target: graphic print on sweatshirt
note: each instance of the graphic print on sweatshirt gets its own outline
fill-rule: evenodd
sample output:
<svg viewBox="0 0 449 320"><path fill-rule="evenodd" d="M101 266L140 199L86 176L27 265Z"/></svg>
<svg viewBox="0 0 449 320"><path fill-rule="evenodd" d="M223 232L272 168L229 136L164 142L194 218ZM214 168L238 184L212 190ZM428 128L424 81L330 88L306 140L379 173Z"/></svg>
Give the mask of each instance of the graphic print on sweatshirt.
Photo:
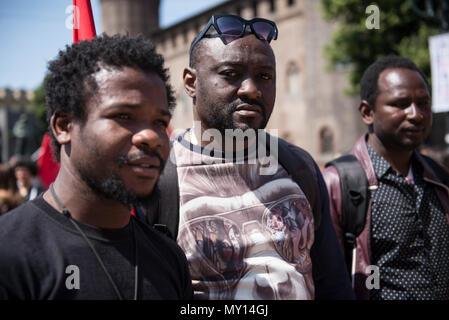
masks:
<svg viewBox="0 0 449 320"><path fill-rule="evenodd" d="M314 293L310 249L314 240L314 230L312 210L304 194L298 185L292 181L287 172L279 165L276 173L272 175L259 175L259 163L250 164L229 162L215 163L217 159L202 155L185 146L185 140L181 143L175 140L173 147L175 153L178 173L180 197L180 221L177 241L186 254L188 260L195 292L195 299L314 299Z"/></svg>

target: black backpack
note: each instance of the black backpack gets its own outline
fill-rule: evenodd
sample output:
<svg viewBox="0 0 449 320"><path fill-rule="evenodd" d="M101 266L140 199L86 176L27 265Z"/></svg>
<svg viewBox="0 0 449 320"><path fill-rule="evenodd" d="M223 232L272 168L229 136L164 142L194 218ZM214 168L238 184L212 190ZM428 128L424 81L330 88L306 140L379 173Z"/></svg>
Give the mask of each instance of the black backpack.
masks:
<svg viewBox="0 0 449 320"><path fill-rule="evenodd" d="M348 273L351 276L353 256L353 250L356 245L356 239L361 233L365 225L366 218L366 214L368 206L370 193L368 187L368 182L365 171L357 158L351 154L346 154L325 164L325 167L334 166L336 169L340 178L341 194L342 225L343 233L344 255Z"/></svg>
<svg viewBox="0 0 449 320"><path fill-rule="evenodd" d="M171 142L171 154L161 175L158 182L158 188L153 200L146 209L147 213L147 223L163 233L176 241L179 224L179 204L180 200L177 170ZM304 193L310 204L313 210L315 230L319 227L321 220L321 203L320 194L316 172L319 168L312 166L313 161L309 154L305 151L279 138L278 141L278 154L275 155L279 163L291 176L293 181L297 183ZM270 137L267 133L267 146L269 149L269 141Z"/></svg>
<svg viewBox="0 0 449 320"><path fill-rule="evenodd" d="M346 154L325 164L325 167L334 166L336 169L340 178L341 192L342 197L341 201L343 238L346 264L349 275L351 275L351 271L353 256L353 250L356 245L356 238L362 233L365 224L370 194L366 174L358 159L353 154ZM449 186L449 172L432 159L424 155L421 155L444 185Z"/></svg>

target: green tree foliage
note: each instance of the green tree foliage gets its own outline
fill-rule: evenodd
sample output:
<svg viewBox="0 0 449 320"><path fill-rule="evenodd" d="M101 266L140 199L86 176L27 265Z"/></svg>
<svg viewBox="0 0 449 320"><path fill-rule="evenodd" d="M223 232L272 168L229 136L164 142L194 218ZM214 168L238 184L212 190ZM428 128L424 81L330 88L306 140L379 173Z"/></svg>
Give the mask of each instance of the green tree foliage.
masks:
<svg viewBox="0 0 449 320"><path fill-rule="evenodd" d="M34 96L29 107L29 111L35 114L37 121L37 125L40 131L41 137L40 136L41 139L43 135L47 130L46 111L45 98L45 94L42 83L34 92Z"/></svg>
<svg viewBox="0 0 449 320"><path fill-rule="evenodd" d="M385 55L395 54L409 58L415 62L425 75L430 76L430 59L428 43L428 37L442 32L440 25L432 21L421 18L413 10L408 0L379 0L375 1L357 0L321 0L323 14L324 18L330 21L337 21L338 25L332 40L325 48L325 55L328 59L330 70L339 65L350 66L348 76L351 87L345 91L349 94L357 94L359 90L359 83L365 69L377 59ZM376 5L379 9L379 29L367 29L366 21L372 13L365 10L370 5ZM424 0L416 2L418 7L425 8Z"/></svg>

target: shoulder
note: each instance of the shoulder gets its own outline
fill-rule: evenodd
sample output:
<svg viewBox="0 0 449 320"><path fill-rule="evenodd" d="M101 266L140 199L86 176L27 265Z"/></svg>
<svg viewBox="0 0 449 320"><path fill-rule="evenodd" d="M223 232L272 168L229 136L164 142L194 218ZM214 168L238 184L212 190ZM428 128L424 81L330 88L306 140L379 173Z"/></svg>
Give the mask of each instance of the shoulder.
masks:
<svg viewBox="0 0 449 320"><path fill-rule="evenodd" d="M293 181L297 183L306 196L308 201L312 208L315 222L315 229L319 228L323 214L327 214L324 211L328 210L325 204L328 202L328 196L323 178L318 166L310 154L305 150L282 139L278 138L278 161L286 170L291 176Z"/></svg>
<svg viewBox="0 0 449 320"><path fill-rule="evenodd" d="M39 209L34 203L34 201L29 201L22 204L18 207L8 212L0 217L0 243L3 238L11 234L16 235L26 236L28 229L36 228L40 225L35 223L42 218L39 213Z"/></svg>
<svg viewBox="0 0 449 320"><path fill-rule="evenodd" d="M437 179L445 183L449 183L449 173L448 169L444 167L436 161L430 157L427 156L420 153L416 153L418 154L418 158L421 162L425 162L431 169L432 173L434 174ZM427 166L424 167L428 170Z"/></svg>
<svg viewBox="0 0 449 320"><path fill-rule="evenodd" d="M315 162L311 155L305 150L300 147L289 142L281 138L278 138L278 143L280 148L280 152L288 152L294 156L305 161L307 161L311 163L309 164L314 164Z"/></svg>
<svg viewBox="0 0 449 320"><path fill-rule="evenodd" d="M39 197L33 200L28 201L11 211L0 217L0 260L6 255L20 255L22 259L27 259L27 256L31 257L35 257L37 252L40 252L42 256L47 244L55 242L58 237L62 237L58 231L60 229L57 223L52 220L42 206L43 198Z"/></svg>
<svg viewBox="0 0 449 320"><path fill-rule="evenodd" d="M17 255L26 260L26 255L34 256L37 250L42 252L43 243L47 242L49 237L53 237L54 233L50 221L45 213L36 204L37 199L28 201L11 211L5 214L0 217L0 260L4 259L7 255L10 259Z"/></svg>
<svg viewBox="0 0 449 320"><path fill-rule="evenodd" d="M45 254L45 246L41 240L47 234L52 233L48 230L46 221L43 214L40 214L39 209L34 205L32 201L29 201L0 217L0 287L4 288L10 297L23 298L31 298L30 287L34 283L32 279L38 274L42 275L48 272L47 265L43 262ZM28 280L26 283L22 281L26 276Z"/></svg>
<svg viewBox="0 0 449 320"><path fill-rule="evenodd" d="M315 161L309 153L305 150L299 147L280 138L278 138L278 161L293 177L300 176L310 178L317 180L320 174L318 166Z"/></svg>

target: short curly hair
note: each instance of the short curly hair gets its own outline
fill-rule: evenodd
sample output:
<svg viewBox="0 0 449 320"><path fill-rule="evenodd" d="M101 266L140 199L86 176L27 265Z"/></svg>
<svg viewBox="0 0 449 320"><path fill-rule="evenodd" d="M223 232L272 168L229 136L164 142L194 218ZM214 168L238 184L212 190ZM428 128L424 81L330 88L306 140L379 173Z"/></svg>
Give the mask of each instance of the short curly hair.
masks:
<svg viewBox="0 0 449 320"><path fill-rule="evenodd" d="M56 140L51 129L50 120L54 113L59 112L68 114L79 120L85 120L85 102L99 89L92 75L100 70L100 65L107 65L117 67L132 67L147 72L154 72L164 81L167 93L167 98L170 112L175 108L175 98L169 80L168 69L164 68L164 58L156 52L155 45L149 40L141 35L133 37L119 35L109 36L104 34L93 39L66 46L65 51L60 51L57 57L49 63L48 72L44 81L45 98L47 109L47 120L55 157L59 162L61 145Z"/></svg>
<svg viewBox="0 0 449 320"><path fill-rule="evenodd" d="M369 66L365 71L362 77L360 87L360 96L362 100L366 100L371 108L374 108L378 92L378 81L380 73L387 69L393 69L395 68L412 70L418 72L421 76L426 84L429 94L431 93L430 86L425 75L421 71L414 62L409 59L400 56L392 55L388 55L390 56L385 56L379 59Z"/></svg>

